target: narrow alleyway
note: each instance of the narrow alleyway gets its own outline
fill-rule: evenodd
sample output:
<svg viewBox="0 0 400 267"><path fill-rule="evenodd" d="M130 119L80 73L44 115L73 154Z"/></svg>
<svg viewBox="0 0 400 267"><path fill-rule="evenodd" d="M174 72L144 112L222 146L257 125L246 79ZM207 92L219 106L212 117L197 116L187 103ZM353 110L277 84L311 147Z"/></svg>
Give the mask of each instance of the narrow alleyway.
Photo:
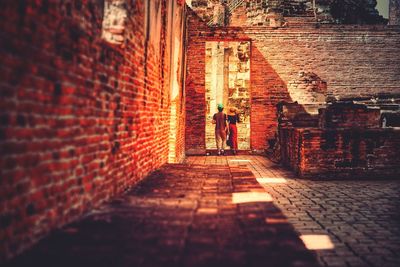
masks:
<svg viewBox="0 0 400 267"><path fill-rule="evenodd" d="M273 203L270 195L260 186L252 173L246 166L197 164L202 158L189 158L189 164L177 164L167 165L154 173L122 196L111 201L92 211L80 221L69 225L54 232L31 250L13 261L10 266L162 266L318 266L315 254L305 248L294 229L287 221L282 213ZM226 157L215 159L228 162Z"/></svg>
<svg viewBox="0 0 400 267"><path fill-rule="evenodd" d="M0 45L0 266L96 267L155 266L294 266L360 266L377 267L400 266L400 0L345 0L341 1L271 0L9 0L0 3ZM224 128L224 118L229 119L230 139L237 139L237 150L248 155L228 156L205 156L208 151L217 149L215 131ZM268 150L286 170L262 157ZM214 115L222 109L226 116L219 114L221 128L212 123ZM388 11L385 18L375 7L378 1Z"/></svg>

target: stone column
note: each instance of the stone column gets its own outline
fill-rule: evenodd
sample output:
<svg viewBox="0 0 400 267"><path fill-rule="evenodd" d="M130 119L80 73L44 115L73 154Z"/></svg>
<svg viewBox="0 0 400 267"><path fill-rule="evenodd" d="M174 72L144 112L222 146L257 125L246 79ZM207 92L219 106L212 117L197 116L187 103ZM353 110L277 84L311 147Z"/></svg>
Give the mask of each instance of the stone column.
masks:
<svg viewBox="0 0 400 267"><path fill-rule="evenodd" d="M389 0L389 25L400 25L400 0Z"/></svg>

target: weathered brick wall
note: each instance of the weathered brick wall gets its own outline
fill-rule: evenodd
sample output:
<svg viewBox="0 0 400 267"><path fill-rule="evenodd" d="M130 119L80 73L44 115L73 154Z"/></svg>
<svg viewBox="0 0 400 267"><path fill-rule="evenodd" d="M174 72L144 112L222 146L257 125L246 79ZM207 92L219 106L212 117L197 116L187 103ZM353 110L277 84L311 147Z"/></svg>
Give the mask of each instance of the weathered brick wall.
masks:
<svg viewBox="0 0 400 267"><path fill-rule="evenodd" d="M222 28L211 29L204 25L193 13L189 22L189 36L187 82L187 98L186 147L187 152L204 152L205 92L204 80L205 76L205 41L223 41L248 40L252 42L251 69L251 149L256 150L262 150L267 148L267 140L274 137L277 128L276 105L280 100L295 101L288 93L288 84L298 80L301 73L312 73L327 85L326 94L339 98L344 97L369 96L384 92L389 93L400 93L400 28L380 25L367 26L353 25L324 25L317 27L312 24L308 24L276 29L266 27Z"/></svg>
<svg viewBox="0 0 400 267"><path fill-rule="evenodd" d="M287 128L283 128L280 132L283 164L289 167L298 173L301 177L326 178L345 178L349 177L354 178L358 177L363 178L367 178L371 177L378 178L399 177L400 173L400 131L397 129L384 128L368 129L347 129Z"/></svg>
<svg viewBox="0 0 400 267"><path fill-rule="evenodd" d="M379 177L390 176L397 177L400 173L400 149L400 130L396 128L381 128L381 110L377 107L369 107L365 105L345 102L329 104L325 107L319 109L319 126L297 123L304 118L293 116L292 112L301 105L292 103L282 104L280 108L279 119L279 141L281 163L297 172L301 176L310 176L316 178L328 178L367 177L374 176Z"/></svg>
<svg viewBox="0 0 400 267"><path fill-rule="evenodd" d="M361 104L345 103L337 103L329 105L327 108L320 109L319 120L319 127L324 128L336 129L339 128L379 128L381 123L381 110L378 108L370 108L366 106Z"/></svg>
<svg viewBox="0 0 400 267"><path fill-rule="evenodd" d="M375 24L379 23L383 24L387 24L387 20L380 16L376 8L377 2L376 0L322 0L322 6L328 4L330 12L333 18L337 21L341 23L350 24Z"/></svg>
<svg viewBox="0 0 400 267"><path fill-rule="evenodd" d="M389 0L389 25L400 25L400 0Z"/></svg>
<svg viewBox="0 0 400 267"><path fill-rule="evenodd" d="M247 25L247 12L245 3L243 3L243 4L237 7L231 15L228 22L230 26L240 26Z"/></svg>
<svg viewBox="0 0 400 267"><path fill-rule="evenodd" d="M170 81L165 73L169 73L170 56L166 33L170 24L167 20L166 9L170 1L160 1L162 11L150 20L145 19L145 1L129 1L127 8L128 19L123 30L124 42L117 46L108 43L101 38L104 1L96 0L83 1L28 0L24 1L1 1L0 6L0 126L0 262L31 245L51 230L75 219L90 208L124 190L167 161L168 149L170 102ZM178 137L177 156L183 155L183 134ZM154 24L146 28L146 22L154 22L157 18L161 26L158 32L152 32ZM181 111L183 103L179 95L177 108ZM178 132L182 132L184 125L180 119Z"/></svg>
<svg viewBox="0 0 400 267"><path fill-rule="evenodd" d="M299 144L301 144L300 135L296 128L288 126L290 127L283 127L279 129L280 154L280 164L290 168L297 173L299 169L300 153L300 149Z"/></svg>
<svg viewBox="0 0 400 267"><path fill-rule="evenodd" d="M185 83L186 92L186 125L185 132L186 138L185 140L186 152L190 154L203 153L205 152L205 121L206 117L205 80L205 59L206 55L205 50L205 42L200 40L199 41L193 40L193 33L190 28L195 26L193 23L189 25L187 52L187 71Z"/></svg>
<svg viewBox="0 0 400 267"><path fill-rule="evenodd" d="M228 19L228 26L262 26L260 25L278 27L282 26L287 19L293 17L308 17L321 23L363 24L387 24L388 20L383 18L376 8L377 0L315 0L315 6L312 0L277 0L257 1L253 0L237 1L225 1L225 5L230 12L225 13ZM205 21L212 22L213 18L217 19L218 9L221 10L221 4L219 0L191 0L191 6L196 13L200 17ZM390 0L393 7L392 15L396 15L396 0ZM214 22L210 24L222 26L227 24ZM233 8L237 2L241 2L239 8ZM398 20L393 17L391 24L396 26L395 21Z"/></svg>
<svg viewBox="0 0 400 267"><path fill-rule="evenodd" d="M186 68L186 37L187 33L186 24L186 13L187 7L182 0L177 1L166 1L170 6L171 13L170 11L166 20L171 22L167 28L167 41L166 66L170 66L169 70L170 74L169 76L170 98L171 102L169 107L170 111L170 116L169 121L170 125L169 140L169 163L177 163L182 161L185 156L185 109L184 88L184 84Z"/></svg>

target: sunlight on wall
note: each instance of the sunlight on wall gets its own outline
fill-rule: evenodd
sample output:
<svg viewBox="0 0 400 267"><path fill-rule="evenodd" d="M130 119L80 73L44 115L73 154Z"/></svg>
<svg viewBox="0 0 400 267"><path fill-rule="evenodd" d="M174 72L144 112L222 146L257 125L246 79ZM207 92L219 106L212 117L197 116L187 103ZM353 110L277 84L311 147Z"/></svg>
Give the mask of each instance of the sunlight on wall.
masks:
<svg viewBox="0 0 400 267"><path fill-rule="evenodd" d="M171 100L170 115L170 128L169 145L168 143L169 148L168 159L168 163L176 163L176 149L177 129L177 105L176 100L172 101Z"/></svg>
<svg viewBox="0 0 400 267"><path fill-rule="evenodd" d="M216 214L218 213L218 209L214 208L199 208L197 211L197 213L202 214L207 214L211 215Z"/></svg>
<svg viewBox="0 0 400 267"><path fill-rule="evenodd" d="M273 201L272 197L268 193L262 192L240 192L238 193L233 193L232 196L232 203L237 204L255 202L271 202Z"/></svg>
<svg viewBox="0 0 400 267"><path fill-rule="evenodd" d="M165 48L170 52L171 67L169 75L170 83L170 120L169 141L168 146L169 150L168 159L168 163L175 163L179 161L181 156L180 153L181 146L179 142L181 122L180 117L182 114L181 97L180 93L182 90L182 75L183 65L184 57L182 53L184 48L182 41L184 38L184 16L181 16L183 7L174 3L173 1L169 1L168 10L168 21L172 21L171 27L168 28L170 38L168 41L169 46Z"/></svg>
<svg viewBox="0 0 400 267"><path fill-rule="evenodd" d="M319 250L334 249L334 247L335 247L330 238L328 235L301 235L300 238L303 242L308 250Z"/></svg>

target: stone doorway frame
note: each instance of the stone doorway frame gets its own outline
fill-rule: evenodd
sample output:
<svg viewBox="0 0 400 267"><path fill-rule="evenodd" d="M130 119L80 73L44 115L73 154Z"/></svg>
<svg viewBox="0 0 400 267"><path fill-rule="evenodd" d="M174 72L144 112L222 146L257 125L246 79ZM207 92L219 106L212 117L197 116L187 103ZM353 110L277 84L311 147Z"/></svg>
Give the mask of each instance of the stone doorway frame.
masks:
<svg viewBox="0 0 400 267"><path fill-rule="evenodd" d="M242 150L238 149L243 152L248 152L252 151L252 144L251 140L252 136L252 131L251 126L253 118L252 109L252 80L253 66L252 61L253 57L252 56L253 44L252 39L248 38L210 38L204 38L204 43L205 57L206 55L206 49L207 43L214 42L224 42L229 43L234 42L238 43L243 42L247 42L249 45L249 59L250 63L249 76L248 92L249 110L249 137L248 144L249 148ZM216 150L207 148L207 144L206 140L207 136L206 132L207 124L207 109L205 108L203 117L205 121L204 136L204 144L206 152L213 152ZM207 93L205 90L204 95L204 104L206 108L207 105ZM206 78L206 65L204 71L205 74L204 79ZM205 88L207 86L204 84Z"/></svg>

